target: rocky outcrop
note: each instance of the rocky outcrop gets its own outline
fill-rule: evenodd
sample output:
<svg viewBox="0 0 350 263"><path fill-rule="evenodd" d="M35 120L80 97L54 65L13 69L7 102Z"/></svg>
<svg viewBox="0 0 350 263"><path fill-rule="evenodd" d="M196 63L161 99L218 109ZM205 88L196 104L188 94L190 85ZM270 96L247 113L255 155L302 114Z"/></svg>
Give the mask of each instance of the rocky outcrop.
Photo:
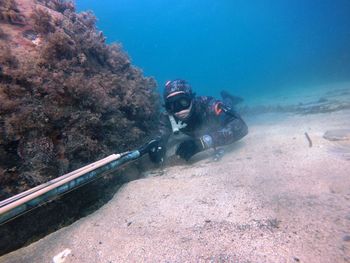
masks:
<svg viewBox="0 0 350 263"><path fill-rule="evenodd" d="M159 107L158 97L155 92L156 83L153 79L144 77L141 71L132 65L128 57L118 44L106 45L103 33L96 30L95 23L96 19L91 12L76 13L72 2L59 0L5 0L0 2L0 184L0 200L82 166L112 153L124 151L137 146L150 134L157 120Z"/></svg>

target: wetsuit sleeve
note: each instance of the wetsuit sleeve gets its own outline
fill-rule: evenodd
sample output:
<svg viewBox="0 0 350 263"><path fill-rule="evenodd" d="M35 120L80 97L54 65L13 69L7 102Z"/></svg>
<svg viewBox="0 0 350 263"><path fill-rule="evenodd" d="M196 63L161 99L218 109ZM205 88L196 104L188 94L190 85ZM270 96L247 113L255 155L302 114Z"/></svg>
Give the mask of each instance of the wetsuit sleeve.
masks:
<svg viewBox="0 0 350 263"><path fill-rule="evenodd" d="M210 132L209 134L212 138L213 146L221 146L229 144L239 140L248 134L248 128L246 124L240 115L231 109L227 111L220 110L219 105L223 103L220 101L215 101L212 105L212 112L215 116L220 121L221 127L216 130Z"/></svg>

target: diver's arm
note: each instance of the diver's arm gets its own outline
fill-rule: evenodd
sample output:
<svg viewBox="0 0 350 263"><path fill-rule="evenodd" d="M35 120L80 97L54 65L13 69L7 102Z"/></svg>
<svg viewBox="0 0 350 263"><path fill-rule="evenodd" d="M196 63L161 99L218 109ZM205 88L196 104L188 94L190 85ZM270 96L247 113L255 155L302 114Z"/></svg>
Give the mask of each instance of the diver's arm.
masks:
<svg viewBox="0 0 350 263"><path fill-rule="evenodd" d="M236 113L235 112L235 116L227 116L229 121L225 121L224 126L221 128L215 131L209 133L209 134L212 138L212 142L214 147L217 146L221 146L233 143L234 142L239 140L248 134L248 128L246 124L242 118ZM221 113L224 114L228 114L226 113Z"/></svg>
<svg viewBox="0 0 350 263"><path fill-rule="evenodd" d="M239 140L248 134L248 128L246 124L240 115L235 111L231 108L227 106L222 102L218 100L213 100L210 104L211 113L216 117L214 118L219 118L221 125L221 127L216 130L212 131L208 134L211 138L211 147L221 146L229 144Z"/></svg>
<svg viewBox="0 0 350 263"><path fill-rule="evenodd" d="M212 130L205 134L197 138L191 138L186 140L180 144L176 151L177 155L186 160L188 160L194 155L199 152L203 151L207 149L225 145L232 143L244 137L248 132L248 127L240 116L240 115L236 113L227 107L223 108L223 105L221 101L214 100L209 98L209 99L203 101L207 109L207 113L213 117L213 118L217 118L221 125L217 130Z"/></svg>

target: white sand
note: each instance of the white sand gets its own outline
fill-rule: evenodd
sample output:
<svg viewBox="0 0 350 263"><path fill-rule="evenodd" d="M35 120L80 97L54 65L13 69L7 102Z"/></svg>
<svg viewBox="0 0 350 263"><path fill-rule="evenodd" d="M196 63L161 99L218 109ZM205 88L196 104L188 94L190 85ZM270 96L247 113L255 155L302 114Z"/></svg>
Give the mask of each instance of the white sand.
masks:
<svg viewBox="0 0 350 263"><path fill-rule="evenodd" d="M109 203L91 215L76 222L72 225L54 233L27 247L1 257L0 262L51 262L53 257L66 249L72 250L64 262L285 262L350 262L350 161L332 151L333 143L322 138L325 131L329 129L350 128L350 110L332 113L301 116L283 114L269 114L261 115L249 120L250 133L243 141L233 145L220 162L210 162L210 158L166 168L163 174L131 182L124 186ZM304 132L308 132L313 142L313 147L309 148Z"/></svg>

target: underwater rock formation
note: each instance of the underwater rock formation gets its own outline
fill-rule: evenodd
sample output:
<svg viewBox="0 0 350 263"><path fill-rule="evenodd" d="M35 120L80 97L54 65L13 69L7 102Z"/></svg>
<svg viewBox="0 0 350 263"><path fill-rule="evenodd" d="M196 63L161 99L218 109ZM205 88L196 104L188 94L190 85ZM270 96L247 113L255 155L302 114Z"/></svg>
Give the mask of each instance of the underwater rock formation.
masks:
<svg viewBox="0 0 350 263"><path fill-rule="evenodd" d="M339 89L335 88L332 92L329 91L322 95L321 97L308 102L290 103L285 103L277 104L273 102L269 104L265 104L250 106L246 105L237 108L241 114L248 115L252 115L266 113L277 113L275 112L284 113L292 113L300 115L318 114L323 113L327 113L350 109L350 83L346 83L347 87L343 89Z"/></svg>
<svg viewBox="0 0 350 263"><path fill-rule="evenodd" d="M96 19L91 12L75 13L75 7L71 1L53 0L3 0L0 6L0 200L87 164L112 153L125 151L137 146L149 135L156 124L159 112L159 100L155 90L156 84L153 78L145 78L140 70L131 65L130 60L118 44L106 45L103 33L96 30L95 23Z"/></svg>
<svg viewBox="0 0 350 263"><path fill-rule="evenodd" d="M350 160L350 129L336 129L334 130L329 130L324 133L323 138L331 142L331 144L328 151L338 156L347 160Z"/></svg>
<svg viewBox="0 0 350 263"><path fill-rule="evenodd" d="M7 22L11 24L18 24L23 25L24 23L24 18L22 14L20 12L15 1L16 0L2 0L0 3L0 21L5 22Z"/></svg>
<svg viewBox="0 0 350 263"><path fill-rule="evenodd" d="M350 129L338 129L336 130L330 130L326 131L324 135L323 136L326 140L333 141L350 141Z"/></svg>

